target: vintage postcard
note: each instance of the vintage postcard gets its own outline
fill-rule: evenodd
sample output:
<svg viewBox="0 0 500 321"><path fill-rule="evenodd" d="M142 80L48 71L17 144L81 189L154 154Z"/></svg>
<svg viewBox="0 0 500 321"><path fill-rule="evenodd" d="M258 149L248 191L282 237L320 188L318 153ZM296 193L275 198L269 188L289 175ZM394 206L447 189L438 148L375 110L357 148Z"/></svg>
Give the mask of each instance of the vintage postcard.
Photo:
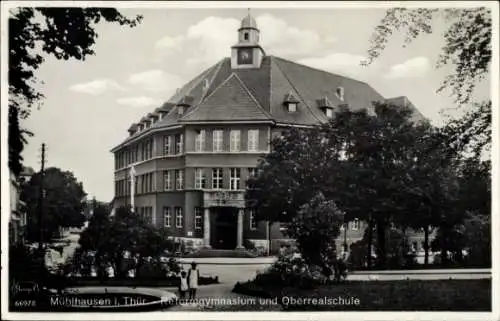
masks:
<svg viewBox="0 0 500 321"><path fill-rule="evenodd" d="M166 2L2 1L2 99L2 320L134 320L138 319L191 320L303 320L465 319L492 320L500 319L498 283L499 251L498 186L498 2L463 2Z"/></svg>

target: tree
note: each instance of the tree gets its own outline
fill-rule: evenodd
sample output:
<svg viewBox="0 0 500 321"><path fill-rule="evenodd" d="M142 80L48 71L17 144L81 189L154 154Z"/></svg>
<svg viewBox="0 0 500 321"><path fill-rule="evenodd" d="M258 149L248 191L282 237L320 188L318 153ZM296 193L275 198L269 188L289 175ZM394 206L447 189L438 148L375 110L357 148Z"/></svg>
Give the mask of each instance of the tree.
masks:
<svg viewBox="0 0 500 321"><path fill-rule="evenodd" d="M377 257L382 268L385 263L385 233L390 221L406 213L408 197L407 191L412 181L406 176L415 156L413 144L428 127L427 123L415 124L410 120L411 110L385 104L374 104L376 116L368 114L366 110L356 111L341 109L329 123L306 130L292 129L280 138L273 141L273 149L259 165L259 174L249 182L247 197L250 206L256 208L257 218L274 221L289 221L297 216L297 210L312 199L316 193L322 192L326 199L331 200L345 213L348 220L358 218L367 222L369 234L368 255L370 266L372 230L376 230L379 247Z"/></svg>
<svg viewBox="0 0 500 321"><path fill-rule="evenodd" d="M104 276L105 272L105 266L102 264L105 253L104 252L104 247L106 244L111 223L108 209L104 206L95 204L93 211L93 216L90 218L88 226L82 233L79 242L81 249L86 250L93 249L95 252L94 258L98 277ZM82 259L81 255L78 259Z"/></svg>
<svg viewBox="0 0 500 321"><path fill-rule="evenodd" d="M308 202L301 207L297 214L288 225L287 235L295 239L304 259L307 264L321 267L327 276L330 276L327 271L332 271L336 262L335 241L340 232L340 227L343 222L344 213L338 209L334 202L327 200L320 192Z"/></svg>
<svg viewBox="0 0 500 321"><path fill-rule="evenodd" d="M397 222L400 227L404 228L411 228L415 230L422 230L424 233L424 245L425 257L424 264L428 265L429 261L430 242L429 238L432 228L443 224L442 222L449 213L450 209L456 201L456 196L453 195L453 179L455 176L454 169L457 165L457 151L446 145L446 136L443 135L443 130L435 128L429 127L425 131L415 142L413 146L414 162L410 162L407 171L407 176L409 179L405 193L407 193L407 212L412 214L403 217Z"/></svg>
<svg viewBox="0 0 500 321"><path fill-rule="evenodd" d="M111 264L117 278L123 278L127 276L127 272L132 269L139 270L144 264L149 257L157 258L168 248L172 248L172 242L167 238L167 234L165 230L156 228L147 222L141 217L126 207L119 207L113 217L109 217L109 212L103 207L99 207L89 223L89 227L83 232L79 241L82 249L82 254L85 255L89 252L94 252L95 261L94 264L102 276L104 269Z"/></svg>
<svg viewBox="0 0 500 321"><path fill-rule="evenodd" d="M468 256L467 260L469 264L477 265L485 267L491 267L491 215L484 215L470 212L464 223L464 242L468 252Z"/></svg>
<svg viewBox="0 0 500 321"><path fill-rule="evenodd" d="M63 171L58 168L53 167L46 170L43 179L43 191L40 192L42 176L40 172L33 175L29 182L25 184L19 198L26 203L26 207L28 219L28 239L38 242L40 228L42 228L44 237L43 241L47 241L57 235L60 227L81 227L85 219L83 211L86 193L85 193L82 185L70 171ZM42 218L42 225L39 224L40 205L39 201L41 196L43 197Z"/></svg>
<svg viewBox="0 0 500 321"><path fill-rule="evenodd" d="M451 121L450 140L454 145L470 149L476 153L484 149L488 150L491 143L491 101L472 103L474 91L478 83L487 78L490 70L492 51L491 41L492 37L492 26L491 9L484 7L475 8L446 9L424 8L413 9L401 8L394 8L387 10L385 16L375 30L370 41L370 47L368 51L368 59L361 64L368 65L381 55L394 32L402 32L405 36L404 46L408 45L415 39L423 34L431 34L433 30L432 22L441 17L450 24L444 35L445 42L437 61L437 68L450 64L454 65L454 70L444 78L438 92L449 89L456 102L460 105L469 105L469 112L461 119Z"/></svg>
<svg viewBox="0 0 500 321"><path fill-rule="evenodd" d="M36 105L40 106L44 97L42 93L38 91L36 85L39 81L35 74L47 56L52 56L58 59L70 60L68 59L85 60L87 56L95 54L93 47L98 36L95 30L96 24L103 20L109 22L114 22L134 28L142 19L141 15L130 20L112 8L80 8L76 7L66 8L49 7L45 8L41 7L36 8L22 7L11 11L8 22L9 60L9 69L8 74L9 90L9 167L18 176L22 160L21 153L26 143L26 137L31 134L19 127L19 118L24 119L29 116L31 108Z"/></svg>

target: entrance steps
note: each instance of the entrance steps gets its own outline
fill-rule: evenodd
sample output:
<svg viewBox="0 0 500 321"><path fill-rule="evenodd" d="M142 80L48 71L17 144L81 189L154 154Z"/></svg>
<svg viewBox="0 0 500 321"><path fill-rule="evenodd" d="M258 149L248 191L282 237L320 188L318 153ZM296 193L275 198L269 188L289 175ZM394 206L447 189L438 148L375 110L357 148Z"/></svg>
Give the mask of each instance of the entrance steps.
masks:
<svg viewBox="0 0 500 321"><path fill-rule="evenodd" d="M232 250L218 249L210 249L204 248L197 251L183 256L183 258L213 258L217 257L226 258L253 258L257 257L255 254L251 253L245 249L236 249Z"/></svg>

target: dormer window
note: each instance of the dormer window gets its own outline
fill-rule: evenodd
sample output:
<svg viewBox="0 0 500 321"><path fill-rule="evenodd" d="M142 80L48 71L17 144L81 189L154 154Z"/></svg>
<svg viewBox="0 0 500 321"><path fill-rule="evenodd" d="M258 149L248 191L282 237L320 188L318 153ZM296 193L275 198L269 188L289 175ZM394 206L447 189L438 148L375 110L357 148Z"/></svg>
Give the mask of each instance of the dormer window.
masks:
<svg viewBox="0 0 500 321"><path fill-rule="evenodd" d="M332 118L333 116L333 105L327 97L326 96L322 98L317 100L318 107L323 110L327 118Z"/></svg>
<svg viewBox="0 0 500 321"><path fill-rule="evenodd" d="M333 109L331 108L325 108L325 114L327 118L332 118L333 116Z"/></svg>
<svg viewBox="0 0 500 321"><path fill-rule="evenodd" d="M177 104L177 111L178 115L183 115L185 111L185 109L191 106L194 100L195 99L191 96L187 96L187 95L181 98Z"/></svg>
<svg viewBox="0 0 500 321"><path fill-rule="evenodd" d="M137 124L133 124L129 127L128 131L130 135L131 136L132 136L138 132L138 126Z"/></svg>
<svg viewBox="0 0 500 321"><path fill-rule="evenodd" d="M288 112L292 113L297 111L298 100L292 92L289 93L284 96L284 104L286 107Z"/></svg>

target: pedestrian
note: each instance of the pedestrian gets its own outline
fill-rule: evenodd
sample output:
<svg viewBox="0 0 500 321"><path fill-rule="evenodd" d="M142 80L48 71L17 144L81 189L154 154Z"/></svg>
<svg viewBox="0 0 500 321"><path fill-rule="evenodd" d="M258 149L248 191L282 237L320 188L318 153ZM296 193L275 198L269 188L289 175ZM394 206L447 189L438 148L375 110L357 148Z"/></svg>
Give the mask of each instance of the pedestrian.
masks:
<svg viewBox="0 0 500 321"><path fill-rule="evenodd" d="M180 299L183 300L185 299L186 292L189 290L187 274L185 271L182 271L180 275L179 291L180 295Z"/></svg>
<svg viewBox="0 0 500 321"><path fill-rule="evenodd" d="M199 271L195 262L192 262L191 267L191 268L188 273L189 291L189 299L193 301L196 297L196 291L198 287L199 281Z"/></svg>

